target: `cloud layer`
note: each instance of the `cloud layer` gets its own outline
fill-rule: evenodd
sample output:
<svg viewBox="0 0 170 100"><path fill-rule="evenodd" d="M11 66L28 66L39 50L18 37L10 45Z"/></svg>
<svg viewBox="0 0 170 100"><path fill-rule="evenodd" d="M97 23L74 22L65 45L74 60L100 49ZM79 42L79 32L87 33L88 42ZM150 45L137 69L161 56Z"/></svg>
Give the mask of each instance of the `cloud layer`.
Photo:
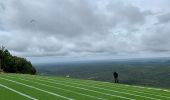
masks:
<svg viewBox="0 0 170 100"><path fill-rule="evenodd" d="M24 0L0 0L0 44L5 46L14 54L20 56L78 56L113 55L149 53L168 53L170 49L170 11L166 5L168 1L164 0L157 2L162 5L160 5L160 9L155 8L156 4L154 0L146 3L146 5L151 5L149 7L145 7L145 2L138 2L138 0L134 2L130 2L131 0L125 2L119 0L115 1L109 0L94 0L93 2L90 0Z"/></svg>

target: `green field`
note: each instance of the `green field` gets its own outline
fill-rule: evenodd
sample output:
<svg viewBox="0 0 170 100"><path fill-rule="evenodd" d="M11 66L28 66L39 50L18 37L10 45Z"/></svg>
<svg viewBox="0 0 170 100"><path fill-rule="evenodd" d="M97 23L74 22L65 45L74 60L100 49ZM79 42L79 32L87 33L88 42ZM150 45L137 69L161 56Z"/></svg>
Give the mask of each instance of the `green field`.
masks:
<svg viewBox="0 0 170 100"><path fill-rule="evenodd" d="M0 74L0 100L52 100L68 100L66 99L73 100L127 100L170 100L170 90L144 87L136 86L132 86L120 84L115 84L106 82L102 82L87 80L82 80L66 78L58 77L41 76L35 75L12 74L11 74Z"/></svg>

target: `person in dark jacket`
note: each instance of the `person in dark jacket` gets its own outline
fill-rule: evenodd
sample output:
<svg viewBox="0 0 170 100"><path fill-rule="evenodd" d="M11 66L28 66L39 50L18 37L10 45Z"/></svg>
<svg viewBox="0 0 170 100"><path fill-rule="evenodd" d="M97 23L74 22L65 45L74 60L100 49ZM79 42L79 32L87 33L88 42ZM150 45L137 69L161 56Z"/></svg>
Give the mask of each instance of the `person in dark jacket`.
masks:
<svg viewBox="0 0 170 100"><path fill-rule="evenodd" d="M118 80L118 74L119 73L115 72L113 74L115 82L116 83L120 82Z"/></svg>

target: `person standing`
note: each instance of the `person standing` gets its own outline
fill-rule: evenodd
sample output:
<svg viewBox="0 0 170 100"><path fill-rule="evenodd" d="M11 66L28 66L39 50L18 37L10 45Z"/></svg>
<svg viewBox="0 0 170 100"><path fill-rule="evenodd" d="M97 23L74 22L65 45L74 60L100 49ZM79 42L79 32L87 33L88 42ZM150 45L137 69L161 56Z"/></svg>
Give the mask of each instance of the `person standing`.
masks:
<svg viewBox="0 0 170 100"><path fill-rule="evenodd" d="M120 82L118 80L118 74L119 73L115 72L113 74L115 82L116 83Z"/></svg>

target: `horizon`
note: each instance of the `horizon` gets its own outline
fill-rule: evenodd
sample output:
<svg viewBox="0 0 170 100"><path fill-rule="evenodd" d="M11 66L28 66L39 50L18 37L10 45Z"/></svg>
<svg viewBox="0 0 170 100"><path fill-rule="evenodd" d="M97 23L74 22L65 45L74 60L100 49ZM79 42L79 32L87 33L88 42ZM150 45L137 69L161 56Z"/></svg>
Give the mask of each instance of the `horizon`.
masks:
<svg viewBox="0 0 170 100"><path fill-rule="evenodd" d="M93 58L95 57L91 58L93 57L89 58L73 58L69 59L71 58L67 58L63 57L65 58L51 57L26 57L27 59L28 60L32 62L34 64L47 64L60 63L64 63L62 64L67 63L72 63L76 62L75 63L87 62L91 62L106 61L123 61L121 62L125 61L129 61L144 60L148 60L163 59L170 60L170 57L168 56L164 56L162 57L158 56L156 57L125 57L127 58L123 57L116 58L112 57L108 58L109 57L102 58L104 57L100 58Z"/></svg>

